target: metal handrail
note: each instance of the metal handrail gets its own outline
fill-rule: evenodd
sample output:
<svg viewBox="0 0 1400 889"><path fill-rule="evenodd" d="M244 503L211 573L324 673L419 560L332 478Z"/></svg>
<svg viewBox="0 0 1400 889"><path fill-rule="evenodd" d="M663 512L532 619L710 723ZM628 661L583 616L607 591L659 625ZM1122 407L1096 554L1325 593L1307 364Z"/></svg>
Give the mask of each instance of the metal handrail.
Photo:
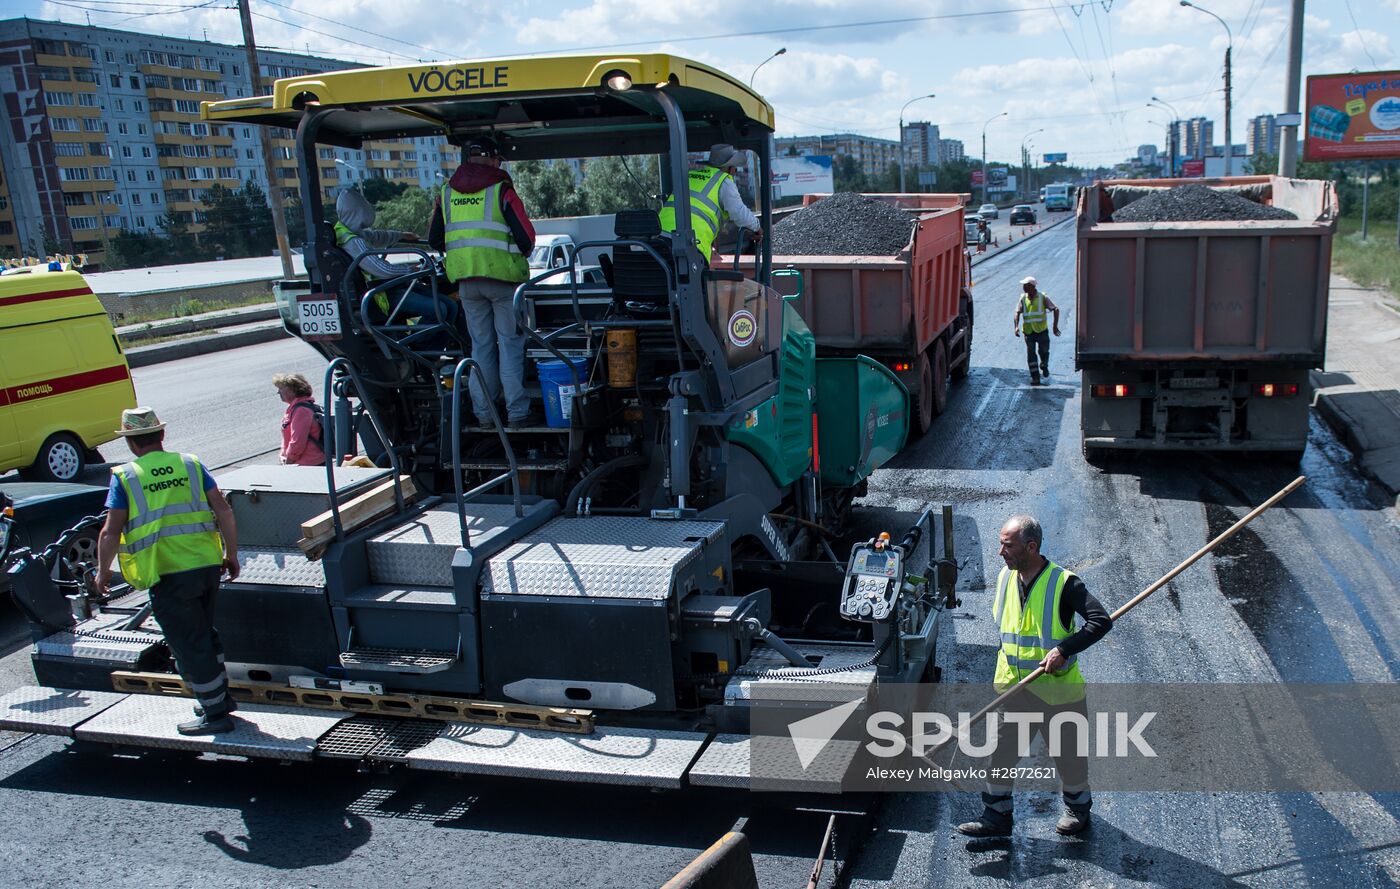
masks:
<svg viewBox="0 0 1400 889"><path fill-rule="evenodd" d="M500 484L504 480L511 480L516 517L523 517L523 509L516 460L498 410L493 400L488 400L488 406L494 426L501 441L509 468L508 472L464 493L463 488L463 472L461 464L461 380L463 371L469 369L481 377L482 371L479 364L471 358L462 358L454 368L452 379L452 401L451 410L453 477L462 543L464 550L470 546L470 536L467 526L465 507L468 497L473 497ZM485 381L483 377L477 382L485 388Z"/></svg>
<svg viewBox="0 0 1400 889"><path fill-rule="evenodd" d="M675 336L678 322L674 302L667 298L670 319L666 321L635 320L613 324L605 320L589 321L583 318L578 296L577 262L581 249L595 247L636 246L647 252L658 264L666 275L668 288L673 291L677 286L675 271L651 245L639 239L616 239L584 242L575 246L566 246L567 267L548 269L517 286L513 299L513 309L517 317L517 324L528 337L550 352L568 368L576 386L582 389L582 380L571 362L548 341L552 338L580 327L606 329L615 326L633 328L669 327ZM575 323L546 336L542 335L530 324L524 301L524 294L527 289L541 281L565 271L570 274L570 291ZM683 364L683 353L677 336L677 359Z"/></svg>
<svg viewBox="0 0 1400 889"><path fill-rule="evenodd" d="M403 512L404 502L398 456L378 417L378 413L359 375L346 357L341 356L332 360L327 367L324 382L324 391L327 400L324 405L325 427L334 429L334 399L332 395L335 370L340 367L354 384L356 394L369 417L371 424L390 459L397 511ZM328 490L336 542L343 537L344 531L341 519L334 473L334 469L340 459L327 448L325 455ZM337 443L335 450L342 451L347 444L353 445L354 433L352 424L352 441L348 443Z"/></svg>
<svg viewBox="0 0 1400 889"><path fill-rule="evenodd" d="M401 353L406 357L430 368L435 366L406 345L411 340L445 330L461 347L466 345L457 331L447 324L442 313L444 295L437 289L437 275L431 254L420 248L394 248L390 250L369 251L353 259L342 278L342 292L350 292L352 277L365 259L390 253L414 253L422 258L423 268L381 281L365 291L359 303L360 320L365 329L377 340ZM416 284L416 280L425 277L430 280L430 291L434 303L435 317L432 323L419 326L392 323L402 307L403 300ZM412 281L400 299L394 303L384 325L376 325L370 319L370 303L375 296L401 284ZM389 336L387 332L410 332L409 336L399 341Z"/></svg>

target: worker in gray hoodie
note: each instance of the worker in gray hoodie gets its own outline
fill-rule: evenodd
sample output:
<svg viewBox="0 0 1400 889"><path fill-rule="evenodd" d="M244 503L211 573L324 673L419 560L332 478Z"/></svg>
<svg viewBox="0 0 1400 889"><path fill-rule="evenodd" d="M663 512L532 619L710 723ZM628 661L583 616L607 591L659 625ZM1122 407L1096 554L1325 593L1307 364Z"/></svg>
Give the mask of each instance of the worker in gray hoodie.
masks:
<svg viewBox="0 0 1400 889"><path fill-rule="evenodd" d="M341 190L336 203L337 221L334 227L337 245L347 252L353 261L364 257L357 268L373 283L416 272L423 268L423 262L391 263L384 256L364 254L389 249L400 243L420 241L416 233L372 228L375 217L375 207L356 189ZM435 300L430 293L415 290L404 296L393 296L393 303L398 305L397 323L404 323L407 318L419 317L436 321L440 317L445 323L456 326L459 309L458 303L452 299ZM376 305L388 317L391 309L391 298L389 292L381 291L375 298Z"/></svg>

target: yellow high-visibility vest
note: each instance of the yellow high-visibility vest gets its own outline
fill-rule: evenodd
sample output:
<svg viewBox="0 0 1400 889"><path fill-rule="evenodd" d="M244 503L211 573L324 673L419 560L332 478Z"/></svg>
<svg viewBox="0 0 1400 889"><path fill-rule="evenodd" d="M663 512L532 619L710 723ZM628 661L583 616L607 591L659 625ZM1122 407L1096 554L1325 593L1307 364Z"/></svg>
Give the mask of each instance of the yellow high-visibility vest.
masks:
<svg viewBox="0 0 1400 889"><path fill-rule="evenodd" d="M1001 640L994 679L998 692L1005 691L1037 668L1048 653L1071 635L1076 628L1064 626L1060 619L1060 598L1068 580L1076 575L1049 561L1027 594L1024 608L1021 603L1018 572L1004 567L998 578L993 614L1001 635ZM1084 696L1084 681L1075 656L1068 657L1066 666L1058 673L1047 673L1031 683L1030 690L1047 703L1060 704L1081 700Z"/></svg>
<svg viewBox="0 0 1400 889"><path fill-rule="evenodd" d="M529 278L528 260L521 254L500 206L500 190L503 184L498 182L478 192L467 194L455 191L450 185L444 185L441 191L441 205L444 221L445 268L451 282L472 278L484 278L519 284Z"/></svg>
<svg viewBox="0 0 1400 889"><path fill-rule="evenodd" d="M702 166L690 171L688 175L691 226L702 258L708 261L714 241L727 214L719 203L719 194L724 182L731 178L728 174L714 167ZM675 209L675 194L667 195L659 214L662 230L675 233L677 227Z"/></svg>
<svg viewBox="0 0 1400 889"><path fill-rule="evenodd" d="M121 532L118 561L122 576L137 589L150 589L168 574L220 565L223 560L222 543L211 507L203 488L204 470L195 456L156 450L112 470L123 488L128 502L128 518Z"/></svg>
<svg viewBox="0 0 1400 889"><path fill-rule="evenodd" d="M1033 301L1029 296L1023 294L1021 302L1022 316L1022 327L1023 333L1037 333L1047 331L1048 327L1044 293L1037 290L1036 297Z"/></svg>

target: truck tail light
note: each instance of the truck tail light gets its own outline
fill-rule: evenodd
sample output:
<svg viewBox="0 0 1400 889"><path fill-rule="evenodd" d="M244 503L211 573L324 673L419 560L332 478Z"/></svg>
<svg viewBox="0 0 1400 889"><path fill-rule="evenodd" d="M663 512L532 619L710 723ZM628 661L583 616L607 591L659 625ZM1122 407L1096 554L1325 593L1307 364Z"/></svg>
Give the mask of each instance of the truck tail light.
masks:
<svg viewBox="0 0 1400 889"><path fill-rule="evenodd" d="M1299 387L1296 383L1256 383L1253 387L1254 395L1262 397L1292 397L1297 395Z"/></svg>
<svg viewBox="0 0 1400 889"><path fill-rule="evenodd" d="M1097 384L1092 386L1092 395L1097 398L1130 397L1134 395L1134 386L1126 384Z"/></svg>
<svg viewBox="0 0 1400 889"><path fill-rule="evenodd" d="M908 362L896 362L892 364L892 368L896 373L908 372L912 370L912 364Z"/></svg>

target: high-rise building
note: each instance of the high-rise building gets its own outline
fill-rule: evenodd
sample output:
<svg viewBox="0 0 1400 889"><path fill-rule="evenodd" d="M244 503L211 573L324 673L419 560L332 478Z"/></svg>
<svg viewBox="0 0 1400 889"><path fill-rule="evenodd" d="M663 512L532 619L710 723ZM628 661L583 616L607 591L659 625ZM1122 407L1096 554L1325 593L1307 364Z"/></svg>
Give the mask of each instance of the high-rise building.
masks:
<svg viewBox="0 0 1400 889"><path fill-rule="evenodd" d="M1190 159L1202 159L1209 155L1213 148L1213 122L1203 117L1175 121L1176 128L1178 160L1185 158Z"/></svg>
<svg viewBox="0 0 1400 889"><path fill-rule="evenodd" d="M964 160L966 156L963 141L954 139L939 139L939 163L946 163Z"/></svg>
<svg viewBox="0 0 1400 889"><path fill-rule="evenodd" d="M1148 144L1138 145L1137 154L1137 164L1142 167L1151 167L1159 165L1161 161L1159 154L1159 150L1156 145Z"/></svg>
<svg viewBox="0 0 1400 889"><path fill-rule="evenodd" d="M1281 132L1274 115L1260 115L1249 120L1246 141L1246 153L1251 156L1260 153L1275 155L1279 154L1279 143Z"/></svg>
<svg viewBox="0 0 1400 889"><path fill-rule="evenodd" d="M851 157L863 172L869 175L880 175L899 160L899 143L893 140L870 137L852 133L778 138L774 140L776 155L826 155Z"/></svg>
<svg viewBox="0 0 1400 889"><path fill-rule="evenodd" d="M913 165L936 165L941 163L939 152L939 126L926 121L905 122L902 134L902 139L906 163Z"/></svg>
<svg viewBox="0 0 1400 889"><path fill-rule="evenodd" d="M234 189L251 180L267 191L265 167L253 126L210 124L199 119L200 103L254 95L244 47L27 19L0 20L0 88L10 126L0 129L0 257L58 251L88 254L90 264L100 264L105 247L122 229L154 233L169 221L196 234L203 230L202 195L215 184ZM443 138L367 142L360 151L321 146L321 184L328 201L343 187L367 177L409 181L429 188L456 166L457 156ZM259 50L262 80L357 67L359 63L299 54ZM286 197L297 195L298 177L291 131L272 130L276 183Z"/></svg>

